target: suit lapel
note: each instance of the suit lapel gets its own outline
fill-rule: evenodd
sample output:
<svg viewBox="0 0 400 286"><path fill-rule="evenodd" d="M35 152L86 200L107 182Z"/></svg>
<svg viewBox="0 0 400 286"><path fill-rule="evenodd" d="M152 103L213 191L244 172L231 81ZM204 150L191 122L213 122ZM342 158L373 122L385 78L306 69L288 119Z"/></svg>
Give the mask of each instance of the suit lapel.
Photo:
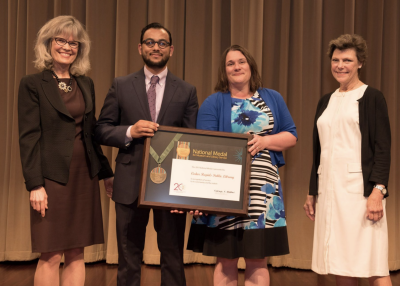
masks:
<svg viewBox="0 0 400 286"><path fill-rule="evenodd" d="M141 107L144 112L146 118L144 118L145 120L152 121L149 107L147 95L146 91L145 80L144 71L142 68L142 70L134 75L134 78L132 82L136 98L137 98L140 103Z"/></svg>
<svg viewBox="0 0 400 286"><path fill-rule="evenodd" d="M43 80L41 85L46 96L49 101L54 108L61 113L73 119L73 118L68 111L60 95L60 91L55 81L52 76L51 72L47 70L43 72Z"/></svg>
<svg viewBox="0 0 400 286"><path fill-rule="evenodd" d="M86 83L84 78L81 76L75 78L79 87L82 92L85 102L86 107L85 108L85 114L89 113L93 108L93 104L91 96L90 84Z"/></svg>
<svg viewBox="0 0 400 286"><path fill-rule="evenodd" d="M168 106L172 99L175 93L177 86L176 81L173 77L169 70L167 76L166 80L166 84L164 92L164 94L160 111L157 119L157 123L161 123L160 122L168 107Z"/></svg>

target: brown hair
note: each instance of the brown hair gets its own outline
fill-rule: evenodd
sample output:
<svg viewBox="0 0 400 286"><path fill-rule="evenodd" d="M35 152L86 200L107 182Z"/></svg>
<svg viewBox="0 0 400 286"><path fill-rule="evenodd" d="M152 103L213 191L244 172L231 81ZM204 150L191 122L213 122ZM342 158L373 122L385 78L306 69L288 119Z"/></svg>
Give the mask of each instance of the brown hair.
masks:
<svg viewBox="0 0 400 286"><path fill-rule="evenodd" d="M254 92L262 86L260 74L259 74L256 62L248 50L238 45L232 45L224 51L222 55L218 73L218 81L214 89L216 91L226 92L229 91L229 84L226 73L226 59L228 52L233 51L240 51L245 57L249 65L251 70L250 87L250 92Z"/></svg>
<svg viewBox="0 0 400 286"><path fill-rule="evenodd" d="M358 61L364 66L365 63L367 58L367 46L366 42L360 35L354 34L352 35L348 34L344 34L329 42L329 46L327 54L331 60L333 54L336 49L342 50L349 49L353 49L355 50ZM361 68L358 69L358 74L360 74Z"/></svg>

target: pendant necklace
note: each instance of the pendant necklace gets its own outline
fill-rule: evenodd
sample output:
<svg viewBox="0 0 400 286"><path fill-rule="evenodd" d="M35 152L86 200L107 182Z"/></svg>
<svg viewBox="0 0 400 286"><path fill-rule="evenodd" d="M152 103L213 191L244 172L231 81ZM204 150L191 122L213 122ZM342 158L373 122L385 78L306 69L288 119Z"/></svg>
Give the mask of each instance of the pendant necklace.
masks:
<svg viewBox="0 0 400 286"><path fill-rule="evenodd" d="M72 77L71 73L69 73L70 77L69 84L68 86L65 82L62 82L54 71L52 69L52 73L55 77L58 83L58 85L59 89L60 89L67 93L72 91Z"/></svg>

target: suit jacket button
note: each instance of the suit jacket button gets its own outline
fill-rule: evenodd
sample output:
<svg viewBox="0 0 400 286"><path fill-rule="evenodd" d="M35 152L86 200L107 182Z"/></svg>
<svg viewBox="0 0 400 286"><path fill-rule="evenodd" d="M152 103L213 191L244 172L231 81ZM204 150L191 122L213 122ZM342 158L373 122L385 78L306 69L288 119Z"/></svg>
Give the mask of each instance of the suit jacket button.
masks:
<svg viewBox="0 0 400 286"><path fill-rule="evenodd" d="M91 152L90 148L88 151L89 155Z"/></svg>

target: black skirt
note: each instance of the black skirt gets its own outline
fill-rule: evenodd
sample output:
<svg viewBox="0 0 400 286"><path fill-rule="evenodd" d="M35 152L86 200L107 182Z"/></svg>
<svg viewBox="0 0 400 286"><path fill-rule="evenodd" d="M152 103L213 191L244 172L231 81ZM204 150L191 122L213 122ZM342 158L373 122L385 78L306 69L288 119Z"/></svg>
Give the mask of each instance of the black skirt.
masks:
<svg viewBox="0 0 400 286"><path fill-rule="evenodd" d="M227 230L207 227L206 225L192 224L189 235L187 249L192 251L201 253L207 256L215 256L223 258L232 259L242 257L250 259L262 259L266 257L284 255L289 254L289 247L286 227L280 227L260 229L246 229L240 228L232 230Z"/></svg>

